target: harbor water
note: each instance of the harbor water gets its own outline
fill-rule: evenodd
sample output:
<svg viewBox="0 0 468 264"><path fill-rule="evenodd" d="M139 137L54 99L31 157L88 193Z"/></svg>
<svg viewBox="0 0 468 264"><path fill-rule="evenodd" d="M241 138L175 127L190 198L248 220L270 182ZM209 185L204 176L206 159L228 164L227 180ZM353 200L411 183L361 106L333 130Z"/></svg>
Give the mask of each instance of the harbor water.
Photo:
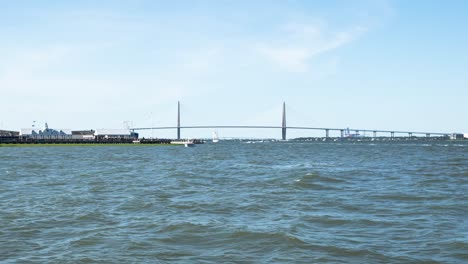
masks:
<svg viewBox="0 0 468 264"><path fill-rule="evenodd" d="M0 263L468 263L468 143L458 141L394 142L259 142L221 141L217 144L209 143L190 148L175 146L104 146L0 147Z"/></svg>

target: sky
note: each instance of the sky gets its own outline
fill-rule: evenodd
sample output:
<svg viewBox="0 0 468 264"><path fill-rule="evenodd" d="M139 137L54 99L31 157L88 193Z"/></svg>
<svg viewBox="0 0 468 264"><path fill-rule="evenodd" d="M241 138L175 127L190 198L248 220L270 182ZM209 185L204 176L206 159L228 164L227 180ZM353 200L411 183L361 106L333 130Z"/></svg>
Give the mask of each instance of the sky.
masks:
<svg viewBox="0 0 468 264"><path fill-rule="evenodd" d="M181 125L281 125L282 103L286 102L287 126L297 126L468 133L466 113L468 102L468 31L468 1L407 1L403 0L307 1L267 0L245 1L204 1L106 0L100 1L0 0L0 129L18 130L47 122L50 128L85 129L163 126L176 126L177 102L181 103ZM219 137L281 137L281 130L223 130L218 131ZM182 130L182 137L210 137L212 130ZM324 132L298 131L288 130L288 138L320 135ZM142 131L145 136L175 137L175 131Z"/></svg>

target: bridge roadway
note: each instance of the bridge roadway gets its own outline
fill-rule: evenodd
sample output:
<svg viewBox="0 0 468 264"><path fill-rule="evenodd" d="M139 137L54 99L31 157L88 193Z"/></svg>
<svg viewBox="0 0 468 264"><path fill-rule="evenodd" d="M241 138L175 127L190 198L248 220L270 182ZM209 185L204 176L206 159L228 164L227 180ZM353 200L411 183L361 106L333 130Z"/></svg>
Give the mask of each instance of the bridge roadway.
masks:
<svg viewBox="0 0 468 264"><path fill-rule="evenodd" d="M339 128L311 127L293 126L261 126L239 125L205 125L201 126L175 126L153 127L129 128L134 131L137 130L148 130L155 129L153 130L170 129L286 129L309 130L318 130L325 131L328 138L328 131L340 131L342 136L345 131L350 131L358 133L363 132L370 132L374 133L374 138L376 135L376 133L389 133L393 136L395 134L408 134L410 137L414 134L420 134L428 136L432 135L443 136L448 136L453 133L433 132L427 132L392 130L381 130L365 129L345 128L347 129Z"/></svg>

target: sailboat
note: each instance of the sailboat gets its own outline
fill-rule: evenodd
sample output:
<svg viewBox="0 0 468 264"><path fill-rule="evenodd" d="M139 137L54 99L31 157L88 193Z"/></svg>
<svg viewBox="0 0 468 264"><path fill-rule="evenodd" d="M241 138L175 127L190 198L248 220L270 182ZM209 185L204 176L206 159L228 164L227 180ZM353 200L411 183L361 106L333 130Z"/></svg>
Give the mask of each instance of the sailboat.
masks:
<svg viewBox="0 0 468 264"><path fill-rule="evenodd" d="M215 143L219 142L219 139L216 131L215 130L212 134L212 142Z"/></svg>

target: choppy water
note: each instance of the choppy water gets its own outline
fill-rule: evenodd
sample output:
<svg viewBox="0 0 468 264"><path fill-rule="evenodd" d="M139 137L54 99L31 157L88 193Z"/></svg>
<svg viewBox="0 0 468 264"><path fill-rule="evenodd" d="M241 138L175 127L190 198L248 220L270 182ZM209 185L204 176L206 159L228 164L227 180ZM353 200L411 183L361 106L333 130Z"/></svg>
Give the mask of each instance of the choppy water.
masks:
<svg viewBox="0 0 468 264"><path fill-rule="evenodd" d="M252 144L233 142L200 145L193 148L140 146L0 148L0 263L107 263L406 263L468 263L468 144L457 142L395 143L312 143L272 142Z"/></svg>

